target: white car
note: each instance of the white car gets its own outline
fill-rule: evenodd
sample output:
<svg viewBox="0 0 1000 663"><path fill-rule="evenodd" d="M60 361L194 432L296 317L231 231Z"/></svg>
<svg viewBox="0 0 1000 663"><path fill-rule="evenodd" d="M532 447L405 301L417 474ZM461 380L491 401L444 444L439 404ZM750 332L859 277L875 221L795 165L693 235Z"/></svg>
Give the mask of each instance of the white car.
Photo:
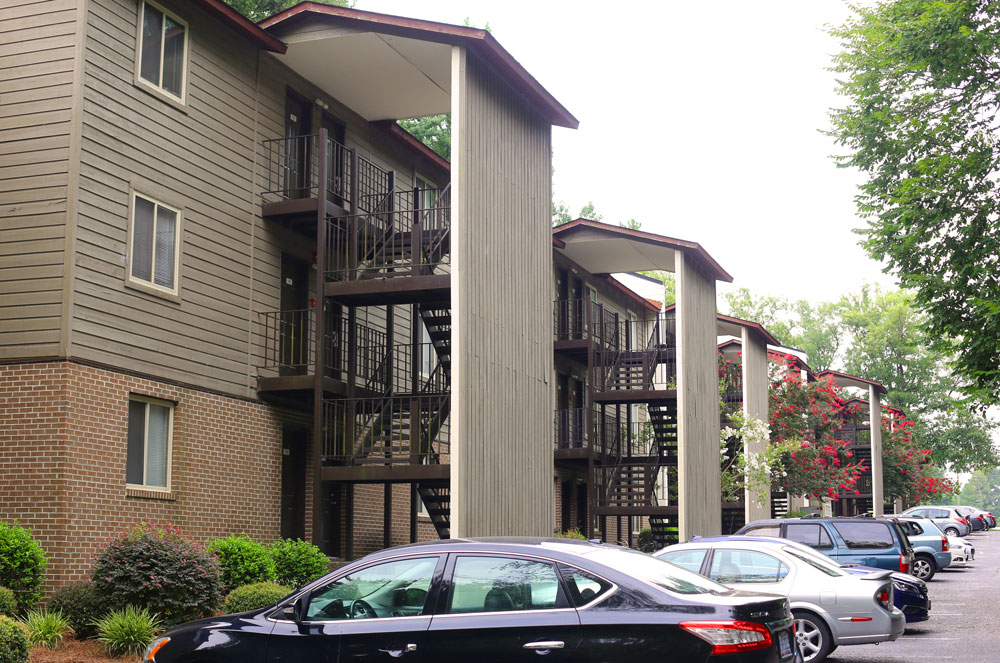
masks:
<svg viewBox="0 0 1000 663"><path fill-rule="evenodd" d="M905 616L893 603L891 571L876 570L865 575L852 575L843 570L837 562L804 545L783 539L753 536L722 536L701 538L668 547L654 553L656 557L703 575L738 590L777 593L788 597L794 618L796 639L805 663L819 663L838 646L873 643L896 640L902 635L905 625Z"/></svg>
<svg viewBox="0 0 1000 663"><path fill-rule="evenodd" d="M974 559L975 552L975 548L972 544L961 538L949 536L947 537L952 557L952 565L966 565Z"/></svg>

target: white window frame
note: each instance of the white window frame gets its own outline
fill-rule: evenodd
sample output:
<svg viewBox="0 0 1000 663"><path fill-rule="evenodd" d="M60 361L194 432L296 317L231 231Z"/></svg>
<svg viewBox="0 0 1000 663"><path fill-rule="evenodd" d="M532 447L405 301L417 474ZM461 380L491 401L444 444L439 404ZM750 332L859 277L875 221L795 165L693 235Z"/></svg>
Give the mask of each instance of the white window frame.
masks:
<svg viewBox="0 0 1000 663"><path fill-rule="evenodd" d="M175 402L134 394L129 394L128 403L137 402L146 403L146 415L144 419L143 442L143 484L135 484L126 482L126 487L140 490L170 493L172 489L172 462ZM166 457L166 487L146 485L148 465L148 443L149 405L155 405L167 408L168 414ZM126 426L126 441L128 436L128 420ZM127 446L126 448L126 467L127 465Z"/></svg>
<svg viewBox="0 0 1000 663"><path fill-rule="evenodd" d="M191 32L189 23L161 5L151 0L143 0L137 12L137 29L134 78L136 84L163 96L167 99L182 106L186 106L186 93L190 55ZM176 95L162 86L164 58L163 50L166 40L161 38L161 44L159 62L159 76L160 84L156 84L146 79L141 76L142 50L143 29L145 9L148 4L184 27L185 35L181 74L180 95Z"/></svg>
<svg viewBox="0 0 1000 663"><path fill-rule="evenodd" d="M183 209L179 207L163 202L160 198L149 195L135 188L130 188L129 194L127 248L127 259L125 279L126 283L157 294L178 297L180 293L180 258L182 250L183 216ZM152 270L151 277L149 281L134 277L132 272L135 235L135 222L136 200L138 196L154 204L154 219L153 242L151 257ZM163 207L175 213L176 217L174 247L173 282L173 288L168 288L155 283L155 250L156 246L155 235L156 211L158 207Z"/></svg>

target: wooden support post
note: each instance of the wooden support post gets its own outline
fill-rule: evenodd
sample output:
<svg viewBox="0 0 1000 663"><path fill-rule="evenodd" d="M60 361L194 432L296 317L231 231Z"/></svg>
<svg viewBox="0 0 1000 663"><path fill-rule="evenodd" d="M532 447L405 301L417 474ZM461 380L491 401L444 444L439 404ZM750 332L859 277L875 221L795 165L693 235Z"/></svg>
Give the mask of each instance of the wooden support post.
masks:
<svg viewBox="0 0 1000 663"><path fill-rule="evenodd" d="M417 483L411 484L409 528L409 539L410 543L417 543L417 520L419 493Z"/></svg>
<svg viewBox="0 0 1000 663"><path fill-rule="evenodd" d="M357 272L359 265L358 246L359 236L358 238L359 190L360 160L358 155L357 148L350 148L351 168L351 182L349 207L352 215L348 220L347 233L348 237L347 248L348 252L347 259L347 269L346 280L356 279L358 276Z"/></svg>
<svg viewBox="0 0 1000 663"><path fill-rule="evenodd" d="M325 296L326 233L327 227L325 211L326 190L327 180L325 155L318 159L318 167L316 233L316 281L317 303L314 310L315 355L314 360L313 409L312 472L312 517L311 538L314 545L322 545L320 522L323 514L322 501L322 461L324 438L323 370L325 357L324 309ZM325 149L327 142L327 129L321 129L318 137L320 150Z"/></svg>
<svg viewBox="0 0 1000 663"><path fill-rule="evenodd" d="M422 251L423 243L422 237L423 225L421 218L421 206L418 199L420 190L414 187L413 192L414 209L412 215L410 242L412 273L417 274L423 274L427 273L423 261Z"/></svg>
<svg viewBox="0 0 1000 663"><path fill-rule="evenodd" d="M387 548L391 546L392 538L392 482L384 482L384 488L383 511L383 547Z"/></svg>

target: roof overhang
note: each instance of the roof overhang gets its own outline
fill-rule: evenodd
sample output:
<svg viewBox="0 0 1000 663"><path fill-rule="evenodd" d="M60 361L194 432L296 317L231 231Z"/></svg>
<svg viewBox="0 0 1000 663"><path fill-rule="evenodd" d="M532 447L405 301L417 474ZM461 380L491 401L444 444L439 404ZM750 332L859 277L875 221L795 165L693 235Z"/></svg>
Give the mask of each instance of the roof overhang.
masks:
<svg viewBox="0 0 1000 663"><path fill-rule="evenodd" d="M867 391L870 387L874 387L876 393L882 394L886 394L887 390L882 384L872 380L835 371L828 370L820 372L816 375L817 379L821 379L829 377L841 388L853 387Z"/></svg>
<svg viewBox="0 0 1000 663"><path fill-rule="evenodd" d="M258 48L280 54L286 52L286 45L226 3L221 0L192 0L194 4L198 6L225 26L253 44Z"/></svg>
<svg viewBox="0 0 1000 663"><path fill-rule="evenodd" d="M732 283L732 277L697 243L612 225L581 218L554 228L552 234L565 244L563 250L569 258L591 273L618 273L654 270L675 271L676 252L680 251L692 259L713 279Z"/></svg>
<svg viewBox="0 0 1000 663"><path fill-rule="evenodd" d="M734 342L741 344L743 330L747 329L754 336L765 345L780 346L780 342L764 328L761 324L717 313L717 331L719 335L731 336L735 338L719 346ZM673 314L676 309L676 303L663 309L668 314Z"/></svg>
<svg viewBox="0 0 1000 663"><path fill-rule="evenodd" d="M579 122L550 94L485 30L408 18L304 1L261 22L260 26L287 44L287 52L278 59L370 121L421 117L451 112L451 91L452 46L466 47L484 59L532 106L553 125L576 128Z"/></svg>

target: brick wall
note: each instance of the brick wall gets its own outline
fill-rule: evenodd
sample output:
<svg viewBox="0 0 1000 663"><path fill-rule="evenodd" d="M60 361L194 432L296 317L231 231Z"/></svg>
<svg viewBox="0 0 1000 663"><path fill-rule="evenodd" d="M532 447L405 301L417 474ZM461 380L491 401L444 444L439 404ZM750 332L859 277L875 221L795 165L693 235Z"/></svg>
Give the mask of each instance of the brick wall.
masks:
<svg viewBox="0 0 1000 663"><path fill-rule="evenodd" d="M17 520L29 526L50 557L47 590L87 575L94 557L104 542L122 528L144 521L173 523L199 541L241 531L266 542L280 536L282 425L288 421L308 425L301 415L260 403L189 389L69 362L0 366L0 520ZM128 406L130 393L175 402L173 439L171 492L165 495L125 488ZM311 533L310 476L306 476L306 537Z"/></svg>

